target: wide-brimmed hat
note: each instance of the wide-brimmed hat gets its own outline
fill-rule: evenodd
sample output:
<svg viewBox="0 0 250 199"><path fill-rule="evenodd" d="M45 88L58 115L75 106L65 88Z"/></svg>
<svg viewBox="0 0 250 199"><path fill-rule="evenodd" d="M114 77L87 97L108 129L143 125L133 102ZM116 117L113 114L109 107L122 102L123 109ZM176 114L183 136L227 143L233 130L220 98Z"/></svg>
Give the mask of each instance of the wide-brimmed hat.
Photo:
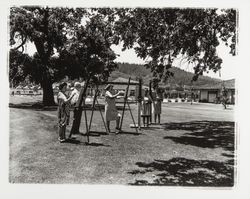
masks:
<svg viewBox="0 0 250 199"><path fill-rule="evenodd" d="M108 84L105 88L105 90L107 90L111 87L113 87L113 85L112 84Z"/></svg>

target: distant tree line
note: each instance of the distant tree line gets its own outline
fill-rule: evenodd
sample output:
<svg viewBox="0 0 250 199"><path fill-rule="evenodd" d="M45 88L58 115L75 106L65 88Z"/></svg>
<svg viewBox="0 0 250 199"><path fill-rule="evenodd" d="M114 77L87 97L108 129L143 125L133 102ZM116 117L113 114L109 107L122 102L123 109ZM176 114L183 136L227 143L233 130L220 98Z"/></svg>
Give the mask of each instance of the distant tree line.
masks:
<svg viewBox="0 0 250 199"><path fill-rule="evenodd" d="M170 71L173 72L173 76L169 77L163 84L177 84L181 86L184 85L188 85L190 86L195 85L200 86L198 85L212 84L216 83L221 82L221 80L213 78L206 76L201 76L197 81L193 82L192 81L194 74L173 66L174 67L171 67ZM148 84L150 80L154 79L153 78L153 75L150 70L150 69L145 68L143 64L138 64L122 63L118 62L118 67L117 71L122 72L118 74L126 79L129 75L133 77L133 79L140 78L140 77L143 79L144 83Z"/></svg>

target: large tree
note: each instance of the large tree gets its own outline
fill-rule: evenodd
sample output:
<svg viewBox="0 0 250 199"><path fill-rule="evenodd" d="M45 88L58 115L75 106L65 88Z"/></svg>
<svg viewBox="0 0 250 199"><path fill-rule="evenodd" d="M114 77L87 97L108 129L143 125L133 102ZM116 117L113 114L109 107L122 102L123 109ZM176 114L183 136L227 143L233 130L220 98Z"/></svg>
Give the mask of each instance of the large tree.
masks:
<svg viewBox="0 0 250 199"><path fill-rule="evenodd" d="M12 53L20 48L23 52L24 46L28 41L34 43L37 51L30 60L24 59L26 56L22 55L23 61L19 61L22 67L23 71L27 71L22 75L29 75L30 80L40 83L43 89L43 105L54 105L52 83L61 79L66 75L73 79L81 77L88 79L95 80L97 74L100 80L107 78L112 70L116 67L114 60L116 56L111 48L113 34L110 23L97 13L90 9L81 9L38 7L12 7L10 17L10 43L13 48L10 55L10 62L15 60L15 54L21 55L18 53ZM17 71L10 69L11 73ZM21 80L21 78L17 79L15 80ZM10 67L14 65L12 63Z"/></svg>
<svg viewBox="0 0 250 199"><path fill-rule="evenodd" d="M81 22L82 16L85 10L79 9L60 8L38 7L12 7L10 10L10 45L15 49L22 49L23 52L24 45L28 42L32 42L35 46L37 51L37 58L39 59L40 79L40 83L43 89L43 105L54 105L54 100L52 86L51 73L53 72L51 69L50 60L56 51L60 51L66 41L73 35L75 30Z"/></svg>

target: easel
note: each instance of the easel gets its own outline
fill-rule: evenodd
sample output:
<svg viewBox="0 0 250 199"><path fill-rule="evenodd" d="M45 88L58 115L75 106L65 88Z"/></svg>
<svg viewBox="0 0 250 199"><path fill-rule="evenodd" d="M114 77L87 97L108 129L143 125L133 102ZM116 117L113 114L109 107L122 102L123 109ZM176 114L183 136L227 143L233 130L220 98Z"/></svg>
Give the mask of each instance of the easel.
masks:
<svg viewBox="0 0 250 199"><path fill-rule="evenodd" d="M91 131L91 127L95 108L96 104L97 104L106 132L108 134L108 130L99 104L97 97L99 92L98 85L97 86L95 92L91 109L91 114L90 118L89 125L88 124L85 101L86 93L89 81L87 79L87 81L84 87L81 91L79 97L79 98L75 107L76 111L76 114L82 115L82 111L84 111L85 124L86 130L87 141L89 144L89 135ZM131 84L130 82L131 78L129 78L129 80L127 84L126 92L125 93L123 107L122 116L120 124L119 129L122 130L122 127L125 110L126 104L127 104L133 123L134 126L136 130L136 133L138 133L137 127L138 128L140 129L140 117L141 103L139 102L138 115L138 127L135 123L135 122L130 106L128 102L128 95L129 87ZM77 123L80 124L80 122L73 121L73 126L71 130L70 135L74 134L75 130L79 130L79 125L76 125ZM141 90L141 79L139 86ZM117 84L114 82L109 82L112 84ZM133 85L138 85L138 83L136 84L134 83ZM141 101L141 97L139 99L140 102ZM140 91L140 95L141 96L141 93ZM107 83L108 82L104 83L107 84ZM82 117L77 117L80 118Z"/></svg>
<svg viewBox="0 0 250 199"><path fill-rule="evenodd" d="M137 130L134 118L129 104L127 98L128 100L128 94L130 83L131 77L129 77L127 88L126 87L126 92L124 98L124 102L123 106L122 117L120 122L120 126L119 128L122 132L122 127L124 115L126 104L127 104L132 120L137 134L138 132L138 130Z"/></svg>
<svg viewBox="0 0 250 199"><path fill-rule="evenodd" d="M99 92L98 87L96 88L91 109L91 115L89 123L89 126L88 123L86 108L87 109L85 102L85 100L87 88L88 85L84 85L86 86L81 90L80 94L81 98L79 97L78 101L75 107L77 110L76 114L82 114L82 110L84 112L85 124L87 140L87 143L89 143L89 135L91 132L91 126L94 112L96 103L98 106L99 111L104 125L107 133L107 129L105 121L103 115L101 111L101 107L99 105L97 98ZM72 128L73 130L71 130L70 135L71 136L73 131L76 128ZM81 125L78 126L78 130L80 126Z"/></svg>
<svg viewBox="0 0 250 199"><path fill-rule="evenodd" d="M99 111L104 125L106 132L108 135L108 130L103 116L100 105L99 104L97 97L99 93L98 84L95 91L95 95L94 96L92 105L91 116L88 129L88 133L92 132L90 131L91 129L92 121L95 108L96 103L98 106Z"/></svg>
<svg viewBox="0 0 250 199"><path fill-rule="evenodd" d="M128 94L130 83L131 78L129 78L127 85L126 91L125 93L123 106L122 115L119 128L122 132L122 127L124 116L126 106L127 104L133 123L136 128L136 126L135 121L132 113L131 108L128 102ZM102 120L106 130L106 133L108 133L108 131L103 115L101 111L101 109L99 105L97 97L99 92L98 85L96 88L95 94L92 105L92 109L90 121L88 131L88 133L92 132L90 131L95 107L96 103L98 105L100 114L102 118ZM137 127L136 129L136 133L138 133Z"/></svg>

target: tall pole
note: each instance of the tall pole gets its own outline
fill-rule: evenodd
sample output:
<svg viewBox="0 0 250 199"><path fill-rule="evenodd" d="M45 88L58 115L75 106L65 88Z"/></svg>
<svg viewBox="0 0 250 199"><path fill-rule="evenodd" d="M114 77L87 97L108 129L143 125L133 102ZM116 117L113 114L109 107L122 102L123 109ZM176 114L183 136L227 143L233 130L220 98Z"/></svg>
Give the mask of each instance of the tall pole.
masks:
<svg viewBox="0 0 250 199"><path fill-rule="evenodd" d="M85 99L83 102L84 112L85 120L85 124L87 139L87 143L89 143L89 133L88 124L87 117L86 108Z"/></svg>
<svg viewBox="0 0 250 199"><path fill-rule="evenodd" d="M123 107L122 116L119 129L122 130L122 127L124 115L126 103L128 95L129 88L131 77L129 77L128 84L125 95L124 99L124 103Z"/></svg>
<svg viewBox="0 0 250 199"><path fill-rule="evenodd" d="M138 93L138 127L140 131L141 129L141 109L142 95L142 79L141 78L139 79L139 83L138 90L139 88Z"/></svg>
<svg viewBox="0 0 250 199"><path fill-rule="evenodd" d="M95 107L95 104L98 92L98 86L95 91L95 93L92 104L92 108L90 120L89 125L89 129L88 127L89 131L90 131L92 123L93 116Z"/></svg>
<svg viewBox="0 0 250 199"><path fill-rule="evenodd" d="M128 109L129 107L129 112L130 112L133 123L133 124L135 128L137 134L138 132L135 122L131 109L128 101L127 100Z"/></svg>
<svg viewBox="0 0 250 199"><path fill-rule="evenodd" d="M149 119L151 125L152 122L152 102L153 101L149 100L150 106L150 116ZM150 79L149 88L149 95L152 100L152 82Z"/></svg>
<svg viewBox="0 0 250 199"><path fill-rule="evenodd" d="M108 131L105 120L104 119L104 115L103 117L102 111L100 105L98 101L98 99L96 99L96 102L98 106L101 117L105 128L107 135L108 133Z"/></svg>

